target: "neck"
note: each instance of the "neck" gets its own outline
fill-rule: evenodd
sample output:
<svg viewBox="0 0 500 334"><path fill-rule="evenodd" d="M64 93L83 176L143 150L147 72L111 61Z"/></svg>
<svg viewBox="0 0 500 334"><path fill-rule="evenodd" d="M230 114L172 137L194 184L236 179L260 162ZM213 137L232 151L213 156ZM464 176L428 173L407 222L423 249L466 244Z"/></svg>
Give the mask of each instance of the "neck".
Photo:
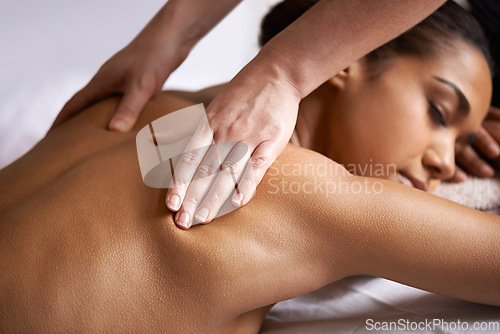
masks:
<svg viewBox="0 0 500 334"><path fill-rule="evenodd" d="M316 151L324 155L328 156L330 148L331 141L329 132L332 107L330 102L334 93L333 89L328 85L322 85L308 96L301 101L299 108L297 124L295 128L294 135L295 139L294 144Z"/></svg>

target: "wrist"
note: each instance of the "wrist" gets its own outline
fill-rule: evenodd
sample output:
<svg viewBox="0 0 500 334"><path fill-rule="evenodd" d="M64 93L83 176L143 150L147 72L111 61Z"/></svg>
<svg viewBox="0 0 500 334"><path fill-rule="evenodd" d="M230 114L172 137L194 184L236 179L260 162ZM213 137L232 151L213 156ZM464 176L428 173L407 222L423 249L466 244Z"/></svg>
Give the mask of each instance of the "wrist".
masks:
<svg viewBox="0 0 500 334"><path fill-rule="evenodd" d="M252 73L252 76L260 79L260 80L273 83L280 87L283 87L299 101L310 93L304 90L303 83L297 75L296 71L289 60L279 52L271 48L265 49L263 48L251 62L246 66L242 72L246 70Z"/></svg>

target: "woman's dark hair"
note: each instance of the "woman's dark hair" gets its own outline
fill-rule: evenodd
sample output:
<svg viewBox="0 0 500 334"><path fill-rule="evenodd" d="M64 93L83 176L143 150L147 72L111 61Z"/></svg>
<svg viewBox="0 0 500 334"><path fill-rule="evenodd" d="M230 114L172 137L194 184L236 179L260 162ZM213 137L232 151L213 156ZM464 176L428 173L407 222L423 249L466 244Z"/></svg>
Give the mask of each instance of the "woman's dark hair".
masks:
<svg viewBox="0 0 500 334"><path fill-rule="evenodd" d="M452 1L447 1L444 5L416 26L389 42L371 52L364 57L372 78L380 74L395 57L405 55L426 58L436 55L438 51L448 46L452 46L459 40L464 41L478 49L485 57L493 74L493 66L486 38L479 24L471 14ZM273 8L264 18L261 25L261 33L259 40L261 46L267 42L299 17L320 0L284 0Z"/></svg>

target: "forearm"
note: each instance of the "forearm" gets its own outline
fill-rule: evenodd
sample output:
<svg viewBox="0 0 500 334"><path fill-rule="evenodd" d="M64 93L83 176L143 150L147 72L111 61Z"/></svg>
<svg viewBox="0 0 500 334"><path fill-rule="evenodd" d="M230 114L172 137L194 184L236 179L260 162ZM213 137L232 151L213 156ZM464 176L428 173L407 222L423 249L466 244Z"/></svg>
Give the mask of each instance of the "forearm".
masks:
<svg viewBox="0 0 500 334"><path fill-rule="evenodd" d="M305 97L321 84L352 63L374 49L402 33L422 20L440 6L445 1L441 0L424 0L420 1L404 0L384 0L380 1L352 0L322 0L264 46L255 60L259 63L278 68L280 73L299 91L301 97Z"/></svg>
<svg viewBox="0 0 500 334"><path fill-rule="evenodd" d="M233 9L242 1L240 0L224 0L215 2L203 0L169 0L158 12L134 40L132 43L148 44L147 47L163 49L174 46L182 53L187 55L194 46Z"/></svg>
<svg viewBox="0 0 500 334"><path fill-rule="evenodd" d="M357 189L363 184L363 191L342 193L342 198L336 197L330 205L330 217L338 216L341 211L343 222L336 221L335 237L343 236L348 242L346 251L351 258L352 274L368 274L386 278L433 292L458 298L487 304L500 305L500 288L498 284L500 280L500 217L483 213L448 201L429 194L387 181L352 177L344 189ZM381 190L378 194L374 189Z"/></svg>
<svg viewBox="0 0 500 334"><path fill-rule="evenodd" d="M319 262L314 264L319 273L324 267L330 272L327 281L334 281L346 276L363 274L374 275L433 292L461 299L500 306L500 217L471 209L422 191L387 180L354 176L340 165L318 154L306 150L289 148L278 158L284 162L272 166L261 191L278 190L287 196L287 208L297 208L295 220L303 225L299 231L309 248L306 253ZM272 182L277 178L281 178L279 182Z"/></svg>

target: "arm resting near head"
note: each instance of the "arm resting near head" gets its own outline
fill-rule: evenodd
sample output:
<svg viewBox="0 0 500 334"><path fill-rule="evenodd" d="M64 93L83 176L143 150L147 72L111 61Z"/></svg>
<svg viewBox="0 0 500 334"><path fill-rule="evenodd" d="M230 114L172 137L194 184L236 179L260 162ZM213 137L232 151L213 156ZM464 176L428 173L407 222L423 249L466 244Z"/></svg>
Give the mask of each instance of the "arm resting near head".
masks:
<svg viewBox="0 0 500 334"><path fill-rule="evenodd" d="M301 219L305 221L317 220L323 222L317 235L322 245L329 245L330 249L324 249L325 262L342 247L340 251L347 260L346 266L348 274L368 274L382 277L433 292L461 299L500 306L500 217L474 210L421 191L386 180L351 176L347 177L338 170L339 166L332 161L317 155L317 164L325 164L337 174L316 173L315 177L298 177L304 190L307 182L314 182L317 191L300 191L294 197L294 201L310 204L310 210L303 211ZM337 271L338 260L333 269ZM312 184L309 190L315 190ZM321 184L325 185L321 191Z"/></svg>

